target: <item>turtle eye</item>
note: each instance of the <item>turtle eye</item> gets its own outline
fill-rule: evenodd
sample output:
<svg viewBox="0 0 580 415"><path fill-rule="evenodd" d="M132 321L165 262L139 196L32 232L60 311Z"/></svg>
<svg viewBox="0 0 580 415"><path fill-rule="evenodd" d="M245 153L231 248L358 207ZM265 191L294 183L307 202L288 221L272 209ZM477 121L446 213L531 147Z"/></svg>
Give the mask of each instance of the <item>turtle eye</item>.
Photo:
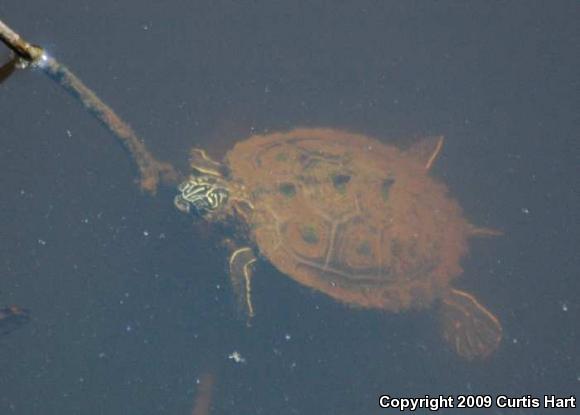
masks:
<svg viewBox="0 0 580 415"><path fill-rule="evenodd" d="M207 195L206 193L207 201L210 210L215 210L222 206L227 199L229 194L225 189L217 187L208 190Z"/></svg>

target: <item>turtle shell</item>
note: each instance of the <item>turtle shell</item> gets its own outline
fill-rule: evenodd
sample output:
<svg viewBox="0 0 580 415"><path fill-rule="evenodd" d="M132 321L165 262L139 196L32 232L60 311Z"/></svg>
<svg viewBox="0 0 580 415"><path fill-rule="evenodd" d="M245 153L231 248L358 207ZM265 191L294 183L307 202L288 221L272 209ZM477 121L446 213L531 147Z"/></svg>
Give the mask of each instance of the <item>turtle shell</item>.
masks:
<svg viewBox="0 0 580 415"><path fill-rule="evenodd" d="M450 281L461 273L460 259L466 253L469 224L463 217L461 207L449 196L446 185L428 175L435 139L427 139L404 151L366 136L333 129L296 129L289 132L253 136L237 144L226 156L232 180L245 188L254 209L247 218L251 235L261 254L283 273L303 284L351 305L396 311L427 306L447 292Z"/></svg>

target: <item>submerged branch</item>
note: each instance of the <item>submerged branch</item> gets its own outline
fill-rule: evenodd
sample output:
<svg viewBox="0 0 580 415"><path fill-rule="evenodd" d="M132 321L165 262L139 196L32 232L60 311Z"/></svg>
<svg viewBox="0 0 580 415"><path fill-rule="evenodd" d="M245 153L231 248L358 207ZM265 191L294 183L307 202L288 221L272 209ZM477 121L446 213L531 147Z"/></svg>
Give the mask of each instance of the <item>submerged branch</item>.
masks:
<svg viewBox="0 0 580 415"><path fill-rule="evenodd" d="M17 56L30 63L34 62L41 58L43 51L39 46L33 45L23 39L15 32L0 20L0 38L8 47L14 51Z"/></svg>
<svg viewBox="0 0 580 415"><path fill-rule="evenodd" d="M174 184L179 179L179 175L172 165L157 160L147 149L143 142L129 125L124 121L72 72L65 66L46 54L43 49L27 42L0 20L0 38L23 62L40 69L69 93L82 102L85 107L114 134L129 152L137 164L140 174L140 185L143 190L155 194L159 183Z"/></svg>

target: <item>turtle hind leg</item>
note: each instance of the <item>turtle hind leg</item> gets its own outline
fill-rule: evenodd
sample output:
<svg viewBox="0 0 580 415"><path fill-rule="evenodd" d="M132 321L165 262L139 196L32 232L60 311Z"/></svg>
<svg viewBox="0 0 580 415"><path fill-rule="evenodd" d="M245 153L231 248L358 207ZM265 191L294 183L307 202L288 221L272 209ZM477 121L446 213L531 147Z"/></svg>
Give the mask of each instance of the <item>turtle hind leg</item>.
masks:
<svg viewBox="0 0 580 415"><path fill-rule="evenodd" d="M444 338L459 355L466 359L483 358L488 356L496 350L502 338L502 328L498 319L471 295L462 291L451 289L447 295L442 299L441 316L441 322Z"/></svg>
<svg viewBox="0 0 580 415"><path fill-rule="evenodd" d="M251 280L253 272L253 265L256 261L256 257L253 251L250 247L243 247L232 252L229 261L229 272L233 290L240 313L249 325L251 319L254 315L254 311L251 296Z"/></svg>

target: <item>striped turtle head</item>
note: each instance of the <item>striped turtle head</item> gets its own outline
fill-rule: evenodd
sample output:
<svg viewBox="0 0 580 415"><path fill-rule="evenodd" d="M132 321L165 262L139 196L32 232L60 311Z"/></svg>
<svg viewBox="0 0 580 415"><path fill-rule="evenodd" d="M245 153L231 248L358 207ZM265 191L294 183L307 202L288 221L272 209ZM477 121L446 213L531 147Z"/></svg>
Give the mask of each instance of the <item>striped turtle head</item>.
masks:
<svg viewBox="0 0 580 415"><path fill-rule="evenodd" d="M181 211L187 213L194 212L202 216L216 211L225 206L229 196L229 192L226 183L219 177L207 175L200 175L198 176L192 175L180 184L178 187L179 194L174 197L174 205Z"/></svg>

